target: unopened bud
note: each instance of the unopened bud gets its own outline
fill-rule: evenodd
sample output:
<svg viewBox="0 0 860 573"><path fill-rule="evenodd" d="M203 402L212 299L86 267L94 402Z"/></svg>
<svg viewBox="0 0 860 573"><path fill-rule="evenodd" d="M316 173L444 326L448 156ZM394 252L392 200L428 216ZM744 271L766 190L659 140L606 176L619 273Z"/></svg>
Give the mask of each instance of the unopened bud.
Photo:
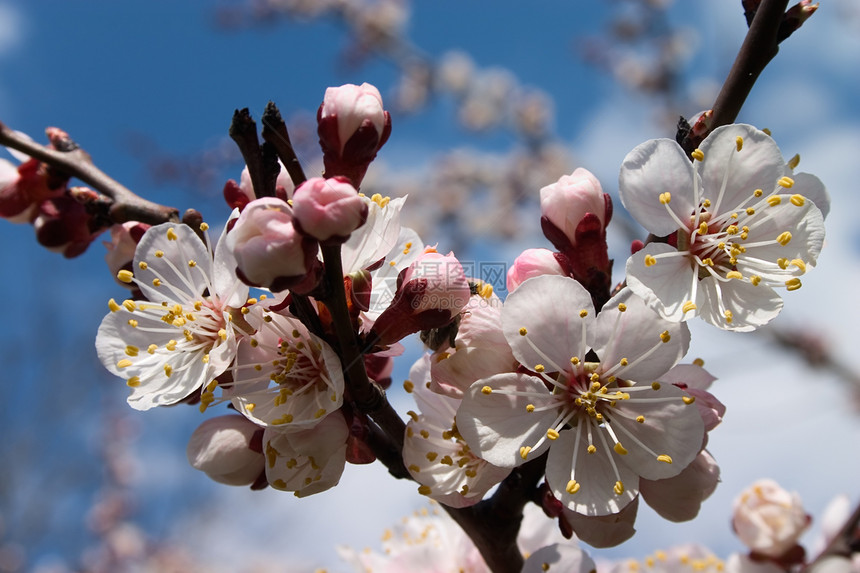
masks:
<svg viewBox="0 0 860 573"><path fill-rule="evenodd" d="M293 210L294 224L299 231L324 243L331 244L340 244L346 241L354 230L363 225L367 218L368 206L345 177L335 177L330 179L312 178L300 185L293 198Z"/></svg>
<svg viewBox="0 0 860 573"><path fill-rule="evenodd" d="M540 199L543 230L548 239L561 251L565 251L576 245L577 228L582 220L590 213L596 217L601 227L605 227L611 216L611 209L608 205L599 181L592 173L583 168L578 168L570 175L563 176L555 183L540 189Z"/></svg>
<svg viewBox="0 0 860 573"><path fill-rule="evenodd" d="M524 281L535 276L546 275L565 275L567 274L561 265L555 253L546 249L534 248L523 251L515 260L512 266L508 269L507 278L507 288L508 292L512 292Z"/></svg>
<svg viewBox="0 0 860 573"><path fill-rule="evenodd" d="M54 252L60 253L67 258L72 258L82 254L103 229L96 223L84 205L67 195L44 200L38 207L38 214L33 221L33 226L39 243Z"/></svg>
<svg viewBox="0 0 860 573"><path fill-rule="evenodd" d="M248 204L227 236L228 246L233 252L237 262L237 275L245 284L269 288L275 291L291 289L297 292L307 292L315 286L319 277L318 246L314 239L300 234L293 225L292 211L288 204L278 198L261 198Z"/></svg>
<svg viewBox="0 0 860 573"><path fill-rule="evenodd" d="M442 255L432 249L428 249L398 276L398 287L393 302L379 317L373 327L373 331L381 344L391 344L415 332L445 326L457 317L469 301L471 293L462 266L452 253Z"/></svg>
<svg viewBox="0 0 860 573"><path fill-rule="evenodd" d="M391 129L391 121L389 113L384 110L381 96L377 88L364 82L360 87L352 84L328 88L318 112L318 132L324 156L325 173L327 177L341 175L347 177L355 187L359 187L369 164L375 157L377 152L388 139Z"/></svg>
<svg viewBox="0 0 860 573"><path fill-rule="evenodd" d="M253 484L264 471L265 459L258 445L255 449L252 444L258 431L263 430L241 415L225 415L206 420L193 432L186 450L187 458L191 466L205 473L213 480L220 483L239 486Z"/></svg>
<svg viewBox="0 0 860 573"><path fill-rule="evenodd" d="M799 538L810 523L810 518L806 513L798 495L785 490L772 480L763 479L754 483L734 501L732 524L734 531L741 541L755 553L774 558L779 558L794 548Z"/></svg>

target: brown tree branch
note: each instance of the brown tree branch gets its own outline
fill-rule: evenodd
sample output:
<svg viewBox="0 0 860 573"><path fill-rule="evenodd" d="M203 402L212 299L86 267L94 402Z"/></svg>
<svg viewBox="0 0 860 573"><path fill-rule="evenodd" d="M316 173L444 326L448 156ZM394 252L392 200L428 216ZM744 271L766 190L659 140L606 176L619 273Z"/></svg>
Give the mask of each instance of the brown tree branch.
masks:
<svg viewBox="0 0 860 573"><path fill-rule="evenodd" d="M346 300L343 278L340 245L321 245L325 271L325 279L330 290L329 295L324 301L332 317L332 327L335 332L340 349L340 356L350 397L357 409L366 414L379 426L387 440L387 444L377 442L384 451L380 452L388 462L386 466L395 477L409 479L410 475L403 464L402 455L398 455L395 463L389 451L402 452L404 440L405 424L387 400L384 390L368 378L358 340L353 331Z"/></svg>
<svg viewBox="0 0 860 573"><path fill-rule="evenodd" d="M762 0L755 13L744 41L718 96L714 104L712 116L706 131L695 135L690 133L684 134L680 143L687 153L692 152L713 129L734 122L760 74L777 53L779 48L778 34L784 20L788 0Z"/></svg>
<svg viewBox="0 0 860 573"><path fill-rule="evenodd" d="M79 148L68 151L61 151L38 144L20 133L10 129L0 121L0 145L17 150L52 167L57 170L71 177L75 177L111 199L114 203L107 212L112 222L117 223L136 221L153 224L179 220L177 209L156 204L140 197L96 167L86 152Z"/></svg>
<svg viewBox="0 0 860 573"><path fill-rule="evenodd" d="M306 181L306 177L292 145L286 125L277 107L273 102L268 102L262 117L263 128L262 133L263 139L274 147L278 156L288 172L296 188Z"/></svg>

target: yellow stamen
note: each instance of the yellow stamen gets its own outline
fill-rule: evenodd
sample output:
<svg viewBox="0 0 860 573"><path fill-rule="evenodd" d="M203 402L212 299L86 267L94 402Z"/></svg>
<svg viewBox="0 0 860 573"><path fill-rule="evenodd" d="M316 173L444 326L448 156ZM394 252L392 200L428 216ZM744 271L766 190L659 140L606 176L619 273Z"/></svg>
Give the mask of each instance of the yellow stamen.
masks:
<svg viewBox="0 0 860 573"><path fill-rule="evenodd" d="M659 195L659 199L660 203L666 205L670 203L671 199L671 193L669 192L664 192Z"/></svg>
<svg viewBox="0 0 860 573"><path fill-rule="evenodd" d="M133 273L128 270L124 269L117 272L117 277L121 282L129 284L133 282Z"/></svg>
<svg viewBox="0 0 860 573"><path fill-rule="evenodd" d="M789 188L793 187L795 181L791 178L786 176L782 176L777 182L777 186L778 185L784 188Z"/></svg>
<svg viewBox="0 0 860 573"><path fill-rule="evenodd" d="M652 255L646 255L644 259L644 263L646 267L649 267L655 265L657 261L656 260Z"/></svg>
<svg viewBox="0 0 860 573"><path fill-rule="evenodd" d="M168 240L174 241L178 239L175 229L171 227L167 229L166 235Z"/></svg>
<svg viewBox="0 0 860 573"><path fill-rule="evenodd" d="M799 289L802 285L800 279L795 277L786 281L785 285L788 291L794 291Z"/></svg>
<svg viewBox="0 0 860 573"><path fill-rule="evenodd" d="M625 490L624 489L623 483L620 481L616 481L615 486L614 484L613 490L615 494L619 496L623 494Z"/></svg>
<svg viewBox="0 0 860 573"><path fill-rule="evenodd" d="M767 199L768 204L771 206L776 206L780 204L781 204L781 197L778 195L773 195Z"/></svg>
<svg viewBox="0 0 860 573"><path fill-rule="evenodd" d="M701 161L703 161L704 157L704 154L702 150L697 148L692 152L691 153L691 157L696 160Z"/></svg>
<svg viewBox="0 0 860 573"><path fill-rule="evenodd" d="M527 457L532 448L528 446L522 446L519 451L521 458L525 460Z"/></svg>
<svg viewBox="0 0 860 573"><path fill-rule="evenodd" d="M548 439L552 440L556 440L559 436L559 432L556 430L551 428L547 430L546 435Z"/></svg>
<svg viewBox="0 0 860 573"><path fill-rule="evenodd" d="M671 337L668 331L665 331L660 334L660 337L663 343L667 343L670 341Z"/></svg>
<svg viewBox="0 0 860 573"><path fill-rule="evenodd" d="M730 271L726 274L726 278L731 279L742 279L743 277L742 273L738 271Z"/></svg>
<svg viewBox="0 0 860 573"><path fill-rule="evenodd" d="M628 452L622 445L620 442L617 442L614 447L614 451L620 455L626 455Z"/></svg>
<svg viewBox="0 0 860 573"><path fill-rule="evenodd" d="M481 391L483 394L488 395L492 393L492 389L490 386L486 386L486 385L482 387Z"/></svg>
<svg viewBox="0 0 860 573"><path fill-rule="evenodd" d="M744 139L740 136L737 136L736 141L736 147L738 152L742 150L743 144Z"/></svg>
<svg viewBox="0 0 860 573"><path fill-rule="evenodd" d="M798 206L803 206L805 203L805 197L802 197L804 196L797 194L795 194L790 197L790 201L793 205Z"/></svg>
<svg viewBox="0 0 860 573"><path fill-rule="evenodd" d="M792 235L789 231L785 231L779 235L775 240L783 246L786 246L790 241L792 239Z"/></svg>
<svg viewBox="0 0 860 573"><path fill-rule="evenodd" d="M697 309L697 308L696 304L691 301L687 301L683 306L682 309L684 313L686 313Z"/></svg>
<svg viewBox="0 0 860 573"><path fill-rule="evenodd" d="M673 463L672 459L669 455L663 454L657 456L657 460L666 463L671 464Z"/></svg>

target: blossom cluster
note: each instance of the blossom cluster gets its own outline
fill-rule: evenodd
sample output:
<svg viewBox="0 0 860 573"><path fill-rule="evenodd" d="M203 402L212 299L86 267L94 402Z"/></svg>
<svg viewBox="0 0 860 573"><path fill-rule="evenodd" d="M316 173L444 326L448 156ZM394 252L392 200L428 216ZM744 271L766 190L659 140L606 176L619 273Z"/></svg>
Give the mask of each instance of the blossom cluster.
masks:
<svg viewBox="0 0 860 573"><path fill-rule="evenodd" d="M198 404L201 412L223 402L236 412L208 419L192 435L187 451L190 464L222 483L313 494L337 485L346 462L368 463L380 453L378 433L391 429L375 417L382 409L372 396L390 382L393 358L402 352L401 339L418 332L429 350L416 361L402 387L417 401L400 436L389 436L419 492L453 509L475 505L510 474L527 465L541 475L532 498L565 534L597 547L614 546L633 536L640 499L669 521L692 520L719 482L720 468L707 449L709 432L719 426L726 408L710 391L715 379L698 360L685 360L691 337L687 321L697 316L723 330L748 331L772 321L783 305L775 287L795 291L821 251L829 200L824 186L812 175L796 172L798 158L786 162L770 135L746 124L718 127L688 156L674 140L651 140L632 150L622 164L618 183L622 203L651 234L649 244L635 243L621 283L614 283L606 236L614 206L596 177L582 167L540 190L540 228L554 249L530 248L517 257L506 276L509 295L503 302L488 283L467 276L454 254L442 254L399 222L405 200L359 193L366 171L391 132L391 119L376 88L367 84L328 88L317 116L326 176L303 180L282 168L273 192L264 195L249 172L225 187L225 200L234 209L217 240L211 239L208 225L163 224L116 231L110 254L111 269L132 294L124 301L111 300L95 344L104 367L127 382L130 406L142 410L184 402ZM535 552L546 566L570 552L562 545ZM758 552L781 558L797 540L789 538ZM579 553L565 570L591 571L593 564ZM735 526L743 539L751 522L739 513Z"/></svg>

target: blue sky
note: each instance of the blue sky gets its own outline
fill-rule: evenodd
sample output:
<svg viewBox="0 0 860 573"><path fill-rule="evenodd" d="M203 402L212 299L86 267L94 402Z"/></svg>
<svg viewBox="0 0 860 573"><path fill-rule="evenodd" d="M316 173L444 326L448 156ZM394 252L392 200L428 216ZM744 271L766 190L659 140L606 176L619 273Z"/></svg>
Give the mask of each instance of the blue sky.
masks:
<svg viewBox="0 0 860 573"><path fill-rule="evenodd" d="M30 227L0 223L0 299L9 303L0 320L0 384L7 402L0 423L7 436L0 482L3 516L11 539L27 537L34 560L68 555L89 541L78 516L98 485L98 437L106 419L119 411L138 425L140 518L150 534L185 544L202 558L224 563L237 549L211 539L234 539L243 552L297 564L300 571L324 564L337 572L334 544L373 545L384 528L422 503L412 484L390 480L379 466L350 468L340 487L303 501L271 491L256 493L216 486L185 465L185 439L201 418L193 409L137 413L125 407L122 384L103 373L91 344L110 296L121 296L104 267L99 243L80 259L68 261L35 245ZM209 2L139 3L107 2L0 1L0 120L39 139L46 125L67 129L105 171L146 197L184 209L193 206L214 222L228 214L219 196L224 178L237 177L240 166L230 164L209 189L157 185L127 142L130 133L143 133L167 153L190 154L213 144L225 134L234 108L248 106L256 116L270 98L287 114L301 110L314 114L326 86L369 81L389 90L395 76L390 65L374 63L355 69L344 69L337 57L346 44L337 24L285 22L258 30L224 33L215 29ZM724 425L712 434L711 450L723 468L723 483L695 523L679 526L664 523L643 508L635 540L603 555L636 557L678 542L700 540L722 555L739 547L728 530L729 502L744 485L768 475L800 493L814 514L835 494L844 492L856 499L860 426L845 386L828 374L811 370L796 358L776 352L762 337L725 335L695 324L692 357L701 356L719 380L713 390L730 407ZM825 252L799 292L790 294L777 326L825 332L840 359L852 359L858 312L847 290L856 281L858 236L853 220L856 157L860 156L860 113L856 109L860 63L860 16L852 0L832 0L785 46L761 79L740 119L772 130L786 157L801 153L801 169L817 174L829 187L834 201ZM556 132L580 164L597 173L608 192L615 192L618 166L627 151L647 138L673 136L654 124L651 101L624 89L577 58L576 39L600 31L606 9L573 3L458 2L415 3L409 27L413 41L432 57L454 48L468 50L480 66L508 66L522 83L546 90L556 101ZM393 135L379 161L421 173L434 155L450 147L469 146L503 154L516 143L506 134L470 135L453 125L453 104L441 100L416 117L395 116ZM675 8L674 22L697 28L686 75L703 90L724 77L745 31L739 3L711 0ZM479 251L506 256L541 242ZM626 246L613 244L620 259ZM406 411L402 396L393 398Z"/></svg>

